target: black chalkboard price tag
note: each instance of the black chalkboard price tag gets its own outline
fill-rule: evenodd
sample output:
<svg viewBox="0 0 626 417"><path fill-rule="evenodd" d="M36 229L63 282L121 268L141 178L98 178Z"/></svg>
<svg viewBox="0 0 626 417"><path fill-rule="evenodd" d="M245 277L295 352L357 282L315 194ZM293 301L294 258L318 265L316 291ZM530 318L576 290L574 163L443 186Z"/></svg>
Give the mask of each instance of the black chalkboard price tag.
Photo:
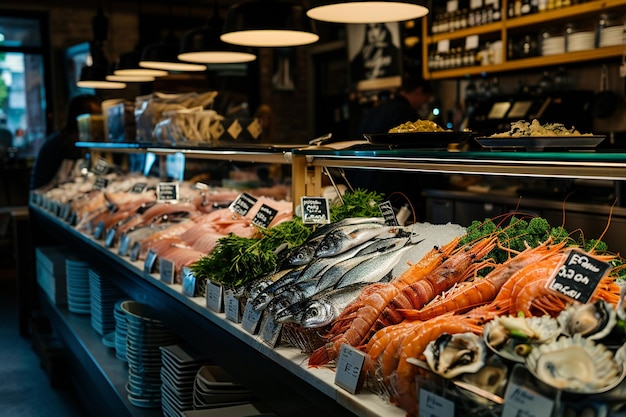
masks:
<svg viewBox="0 0 626 417"><path fill-rule="evenodd" d="M93 168L92 171L94 174L99 176L107 174L109 170L109 166L108 162L104 159L100 158L96 163Z"/></svg>
<svg viewBox="0 0 626 417"><path fill-rule="evenodd" d="M130 193L134 193L139 194L143 193L147 187L147 183L139 182L140 183L136 183L131 187L130 192Z"/></svg>
<svg viewBox="0 0 626 417"><path fill-rule="evenodd" d="M318 197L309 197L303 196L301 199L301 203L302 219L304 224L330 224L330 210L328 198Z"/></svg>
<svg viewBox="0 0 626 417"><path fill-rule="evenodd" d="M278 213L276 209L264 204L262 204L259 210L252 219L251 223L259 227L264 229L268 228L273 219L275 218Z"/></svg>
<svg viewBox="0 0 626 417"><path fill-rule="evenodd" d="M160 203L175 203L178 201L179 193L179 186L178 182L162 182L158 184L157 193L157 201Z"/></svg>
<svg viewBox="0 0 626 417"><path fill-rule="evenodd" d="M106 189L106 188L108 184L108 179L104 177L97 177L94 183L93 188L94 191L98 191Z"/></svg>
<svg viewBox="0 0 626 417"><path fill-rule="evenodd" d="M391 226L399 226L392 204L388 201L385 201L381 203L380 202L379 206L386 225Z"/></svg>
<svg viewBox="0 0 626 417"><path fill-rule="evenodd" d="M611 265L594 257L587 253L579 250L570 250L563 263L556 271L554 276L549 283L549 288L563 295L582 303L587 303L600 281L608 272L611 267Z"/></svg>
<svg viewBox="0 0 626 417"><path fill-rule="evenodd" d="M251 195L244 192L238 196L236 200L231 204L229 208L230 210L239 214L245 217L257 201L257 199Z"/></svg>

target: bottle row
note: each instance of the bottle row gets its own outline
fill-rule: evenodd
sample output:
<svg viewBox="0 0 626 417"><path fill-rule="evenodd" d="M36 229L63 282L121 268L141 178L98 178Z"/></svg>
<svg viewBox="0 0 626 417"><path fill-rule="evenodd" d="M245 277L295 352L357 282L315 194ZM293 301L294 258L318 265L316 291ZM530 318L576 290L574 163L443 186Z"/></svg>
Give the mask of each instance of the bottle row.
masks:
<svg viewBox="0 0 626 417"><path fill-rule="evenodd" d="M501 0L448 0L443 8L434 8L432 16L431 29L432 34L446 33L467 28L489 24L501 20L504 12L508 19L552 10L587 2L591 0L508 0L507 5L507 10L503 11Z"/></svg>

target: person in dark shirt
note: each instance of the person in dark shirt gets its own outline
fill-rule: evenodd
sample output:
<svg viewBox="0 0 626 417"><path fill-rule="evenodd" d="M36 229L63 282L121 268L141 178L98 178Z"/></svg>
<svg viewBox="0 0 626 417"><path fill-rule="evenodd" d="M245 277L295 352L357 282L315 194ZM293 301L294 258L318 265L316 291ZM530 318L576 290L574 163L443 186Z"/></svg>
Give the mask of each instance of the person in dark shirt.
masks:
<svg viewBox="0 0 626 417"><path fill-rule="evenodd" d="M424 105L429 102L432 96L432 88L430 84L418 77L413 77L409 76L404 79L403 84L399 92L391 99L382 103L366 112L358 128L357 137L361 138L363 134L387 133L391 128L407 122L414 122L420 118L420 111Z"/></svg>
<svg viewBox="0 0 626 417"><path fill-rule="evenodd" d="M387 133L392 128L407 122L414 122L420 119L420 111L425 104L429 102L432 96L432 88L430 84L419 77L409 77L404 78L402 86L398 93L392 98L365 112L357 130L358 137L362 138L364 134L374 134ZM418 173L411 173L399 171L373 170L347 170L346 175L353 188L359 188L382 193L397 209L409 201L415 211L415 217L423 218L424 210L421 195L422 176Z"/></svg>
<svg viewBox="0 0 626 417"><path fill-rule="evenodd" d="M83 114L100 114L102 111L100 102L95 96L87 94L74 96L70 101L67 110L65 126L50 135L42 145L35 161L31 175L30 189L33 190L44 186L48 184L54 179L65 160L76 161L82 157L82 151L78 148L74 146L79 137L77 117Z"/></svg>

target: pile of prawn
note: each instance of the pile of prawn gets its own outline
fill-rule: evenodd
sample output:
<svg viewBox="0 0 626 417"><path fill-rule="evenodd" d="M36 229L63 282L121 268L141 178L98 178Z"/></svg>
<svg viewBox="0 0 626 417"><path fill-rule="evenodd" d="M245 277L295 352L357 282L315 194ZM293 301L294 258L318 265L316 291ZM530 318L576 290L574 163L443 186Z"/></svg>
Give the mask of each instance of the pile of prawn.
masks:
<svg viewBox="0 0 626 417"><path fill-rule="evenodd" d="M327 336L329 343L313 352L309 359L309 366L319 366L331 363L337 357L342 344L346 343L367 353L365 369L372 380L381 383L391 402L405 410L408 416L416 416L419 410L415 378L420 369L406 360L410 358L424 359L423 353L429 343L445 333L451 334L469 332L481 335L484 324L498 316L521 313L526 316L557 315L567 306L568 300L547 288L547 282L563 263L573 243L565 240L556 244L550 239L535 247L529 247L518 253L511 252L509 259L501 263L496 263L485 256L499 243L494 235L457 248L459 241L455 240L441 248L435 248L398 278L369 290L369 294L348 306L332 326ZM602 299L616 306L620 298L620 286L610 274L601 280L590 301ZM592 250L591 255L606 262L616 259L617 255L597 255ZM483 278L476 273L487 266L492 268Z"/></svg>

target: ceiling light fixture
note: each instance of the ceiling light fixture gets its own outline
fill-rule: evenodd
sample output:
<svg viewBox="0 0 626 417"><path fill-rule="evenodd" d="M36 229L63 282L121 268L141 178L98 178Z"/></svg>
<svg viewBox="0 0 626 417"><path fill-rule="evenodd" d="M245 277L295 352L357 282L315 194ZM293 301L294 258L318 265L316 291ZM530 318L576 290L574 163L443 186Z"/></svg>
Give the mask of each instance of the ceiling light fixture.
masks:
<svg viewBox="0 0 626 417"><path fill-rule="evenodd" d="M105 77L107 81L124 82L131 82L129 83L138 82L151 82L155 80L155 77L151 76L128 75L118 75L112 74Z"/></svg>
<svg viewBox="0 0 626 417"><path fill-rule="evenodd" d="M184 34L180 52L178 59L185 61L197 63L210 63L217 64L250 62L256 60L256 55L247 49L240 46L226 43L220 39L224 22L215 13L205 26L191 30Z"/></svg>
<svg viewBox="0 0 626 417"><path fill-rule="evenodd" d="M314 32L314 24L306 15L302 4L288 0L245 0L230 7L227 13L221 40L231 44L255 47L287 47L311 44L319 40L319 36Z"/></svg>
<svg viewBox="0 0 626 417"><path fill-rule="evenodd" d="M205 71L207 66L203 65L183 62L178 59L178 54L180 50L180 43L171 30L170 30L166 38L162 41L146 46L143 51L139 66L145 68L179 72L190 72Z"/></svg>
<svg viewBox="0 0 626 417"><path fill-rule="evenodd" d="M331 1L323 0L322 3L308 10L307 14L310 18L321 21L336 23L357 24L378 23L397 22L410 20L420 18L427 15L429 11L427 7L410 1L391 1L379 0L375 1L361 0L350 0L339 3Z"/></svg>
<svg viewBox="0 0 626 417"><path fill-rule="evenodd" d="M87 65L83 66L79 79L76 84L79 88L104 89L123 89L127 86L125 83L105 80L108 72L108 61L104 52L103 48L108 32L108 19L105 17L101 8L99 8L96 15L92 19L92 28L94 40L90 43L90 54L87 60Z"/></svg>
<svg viewBox="0 0 626 417"><path fill-rule="evenodd" d="M159 77L166 76L170 73L164 70L159 70L139 67L139 63L141 54L136 48L135 50L124 53L120 55L114 69L113 74L117 76L128 76L153 77Z"/></svg>

